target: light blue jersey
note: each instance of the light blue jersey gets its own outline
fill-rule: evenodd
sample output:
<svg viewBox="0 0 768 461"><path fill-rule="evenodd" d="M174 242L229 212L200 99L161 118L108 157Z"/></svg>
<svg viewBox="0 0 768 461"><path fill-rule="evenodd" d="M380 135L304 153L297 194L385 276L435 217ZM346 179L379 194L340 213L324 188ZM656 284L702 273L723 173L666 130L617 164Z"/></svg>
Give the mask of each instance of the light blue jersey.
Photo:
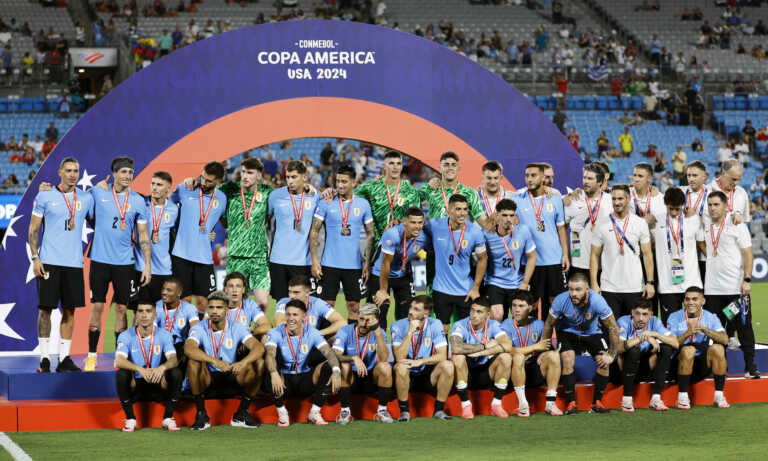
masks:
<svg viewBox="0 0 768 461"><path fill-rule="evenodd" d="M311 265L311 259L309 245L309 234L314 214L319 200L319 194L289 194L287 186L270 192L268 203L268 214L274 216L275 222L275 233L272 243L269 262L286 265L300 266ZM295 212L301 214L300 225L300 230L297 230Z"/></svg>
<svg viewBox="0 0 768 461"><path fill-rule="evenodd" d="M510 338L514 347L521 348L531 346L540 341L544 326L544 322L538 319L532 320L526 325L517 325L511 316L502 322L501 327L507 334Z"/></svg>
<svg viewBox="0 0 768 461"><path fill-rule="evenodd" d="M642 335L646 331L652 331L666 336L672 334L655 315L651 317L645 329L637 330L633 324L631 315L626 315L621 317L616 321L619 329L619 337L622 341L634 338ZM640 350L644 352L649 350L651 346L647 341L643 341L638 346Z"/></svg>
<svg viewBox="0 0 768 461"><path fill-rule="evenodd" d="M240 324L248 328L261 317L266 316L262 310L253 299L247 298L236 308L229 308L226 315L229 321Z"/></svg>
<svg viewBox="0 0 768 461"><path fill-rule="evenodd" d="M362 269L362 264L360 246L360 235L364 230L364 226L373 222L370 206L366 200L355 195L351 201L344 201L344 214L349 213L347 223L350 232L346 235L342 235L342 221L340 204L338 195L331 203L321 199L316 209L314 217L324 221L326 234L324 251L321 262L322 266L341 269Z"/></svg>
<svg viewBox="0 0 768 461"><path fill-rule="evenodd" d="M409 270L408 264L417 254L421 250L431 246L431 241L427 233L423 231L414 239L410 239L406 241L406 253L405 269L403 269L403 242L404 224L399 224L388 229L382 234L380 245L380 251L378 251L372 272L375 277L380 276L383 254L392 255L393 257L390 267L390 271L389 278L400 278L405 276Z"/></svg>
<svg viewBox="0 0 768 461"><path fill-rule="evenodd" d="M612 310L603 297L599 294L589 289L586 309L575 306L570 297L569 292L562 293L556 296L550 308L549 315L558 319L557 330L571 333L580 336L589 336L602 334L600 321L613 315Z"/></svg>
<svg viewBox="0 0 768 461"><path fill-rule="evenodd" d="M514 200L517 205L517 214L520 223L528 227L536 246L536 266L560 265L562 261L562 253L557 226L565 225L565 216L562 198L555 195L548 199L545 194L533 199L537 208L541 207L540 217L544 227L544 231L539 231L538 223L531 199L531 195L526 191L515 196Z"/></svg>
<svg viewBox="0 0 768 461"><path fill-rule="evenodd" d="M201 218L199 188L190 191L182 183L173 193L171 199L179 204L180 208L179 225L172 255L183 259L201 264L213 264L211 244L209 234L226 210L227 201L226 196L221 190L215 189L213 196L213 204L210 206L211 194L203 194L203 214L208 213L205 223L205 232L200 232Z"/></svg>
<svg viewBox="0 0 768 461"><path fill-rule="evenodd" d="M185 342L188 337L190 328L190 322L199 320L197 308L193 305L185 301L181 300L178 308L174 309L167 309L162 300L156 302L156 317L155 324L172 335L174 344Z"/></svg>
<svg viewBox="0 0 768 461"><path fill-rule="evenodd" d="M471 257L474 252L480 254L486 251L485 244L485 239L482 229L476 223L466 222L464 234L462 239L462 229L450 231L448 217L430 219L428 231L431 235L433 248L435 255L435 275L432 286L434 291L450 295L461 296L467 295L472 288L474 281L470 275L470 269Z"/></svg>
<svg viewBox="0 0 768 461"><path fill-rule="evenodd" d="M330 316L336 311L325 301L310 295L310 300L306 315L305 325L306 324L317 329L320 318L324 318L329 321ZM281 299L276 303L275 312L285 314L286 309L286 305L292 298L287 297Z"/></svg>
<svg viewBox="0 0 768 461"><path fill-rule="evenodd" d="M125 207L124 223L125 229L121 229L123 221L118 210L118 206L113 197L113 190L106 191L97 186L90 191L93 198L95 226L90 254L90 258L94 261L112 265L130 265L134 263L132 238L135 224L147 224L147 212L143 197L129 188L116 196L121 208ZM125 201L125 194L129 195L127 203Z"/></svg>
<svg viewBox="0 0 768 461"><path fill-rule="evenodd" d="M362 359L368 370L372 370L376 365L378 361L377 354L377 340L375 332L371 331L367 336L356 336L356 325L352 324L343 327L337 332L333 344L333 349L342 354L352 356L357 355ZM358 370L352 361L352 369L356 371ZM383 359L388 360L388 357Z"/></svg>
<svg viewBox="0 0 768 461"><path fill-rule="evenodd" d="M154 206L154 216L152 212L151 198L145 198L145 203L147 210L147 216L148 232L151 243L151 271L152 275L171 275L172 271L171 263L170 250L171 230L176 227L179 212L177 204L168 199L166 200L165 209L162 205L158 206ZM135 267L136 271L143 271L145 265L142 251L139 245L134 245ZM158 225L158 241L156 244L153 237L154 225ZM155 220L155 216L159 221L159 225ZM138 241L138 235L135 240Z"/></svg>
<svg viewBox="0 0 768 461"><path fill-rule="evenodd" d="M472 345L486 343L492 339L497 339L502 336L506 335L498 321L491 319L487 319L485 323L479 329L475 330L471 325L470 318L468 317L454 323L451 332L451 336L458 336L464 343ZM467 358L467 363L470 368L478 366L484 365L490 361L491 357L486 356L475 358Z"/></svg>
<svg viewBox="0 0 768 461"><path fill-rule="evenodd" d="M523 225L515 225L510 236L501 237L498 232L484 232L488 254L488 263L483 283L506 289L518 289L524 277L520 270L524 255L537 249L536 245L527 226Z"/></svg>
<svg viewBox="0 0 768 461"><path fill-rule="evenodd" d="M687 323L688 318L685 309L681 309L670 314L667 320L667 326L671 333L678 337L688 330ZM698 319L701 326L717 332L721 331L725 331L717 315L706 310L702 309L701 315ZM695 347L697 356L703 353L713 342L708 336L702 333L696 333L693 338L688 338L680 347L691 345Z"/></svg>
<svg viewBox="0 0 768 461"><path fill-rule="evenodd" d="M234 323L227 320L225 330L221 330L212 332L212 321L209 319L201 322L191 328L189 335L189 340L194 340L205 353L215 358L217 358L229 364L235 363L238 346L245 343L252 336L249 330L241 324ZM210 371L221 371L208 362L207 366Z"/></svg>
<svg viewBox="0 0 768 461"><path fill-rule="evenodd" d="M161 365L165 360L176 354L176 352L171 334L160 328L154 327L154 344L151 336L146 338L139 339L137 332L137 327L133 327L123 332L119 335L115 354L122 356L137 366L151 368L155 368ZM142 377L138 372L134 372L134 377L138 379ZM144 353L142 351L140 343L143 343Z"/></svg>
<svg viewBox="0 0 768 461"><path fill-rule="evenodd" d="M310 372L311 368L307 363L308 356L313 348L319 349L323 344L328 344L316 328L304 326L301 335L293 336L288 335L286 329L286 325L281 325L270 330L265 337L265 346L273 346L277 348L277 353L276 357L279 370L282 374L298 374Z"/></svg>
<svg viewBox="0 0 768 461"><path fill-rule="evenodd" d="M85 217L88 215L92 216L93 200L90 193L79 189L66 194L66 203L64 196L56 187L55 188L49 191L39 192L34 201L32 214L43 219L42 226L42 237L38 252L42 263L49 265L83 268L83 259L82 234ZM70 227L69 221L71 217L69 207L74 207L74 227Z"/></svg>
<svg viewBox="0 0 768 461"><path fill-rule="evenodd" d="M412 334L411 343L407 356L408 359L420 359L430 357L438 348L448 346L442 324L437 318L426 317L423 329ZM409 326L409 319L405 318L399 320L392 324L390 328L392 345L394 347L401 345L407 333ZM417 368L411 368L410 371L413 374L421 373L425 369L425 365Z"/></svg>

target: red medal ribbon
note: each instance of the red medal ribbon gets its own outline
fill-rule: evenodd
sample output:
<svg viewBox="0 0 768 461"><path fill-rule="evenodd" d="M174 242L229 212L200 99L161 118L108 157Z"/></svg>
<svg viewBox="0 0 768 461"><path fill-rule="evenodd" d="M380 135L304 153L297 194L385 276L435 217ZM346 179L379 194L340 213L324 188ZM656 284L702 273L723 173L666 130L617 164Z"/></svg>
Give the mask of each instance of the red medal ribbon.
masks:
<svg viewBox="0 0 768 461"><path fill-rule="evenodd" d="M219 355L219 351L223 342L224 338L226 335L227 324L226 319L224 327L221 331L221 335L218 344L216 343L212 327L212 323L209 318L208 322L210 337L214 354L214 359L220 359Z"/></svg>
<svg viewBox="0 0 768 461"><path fill-rule="evenodd" d="M703 317L703 311L701 311L699 316L698 319L698 324L701 325ZM694 337L697 335L695 334L688 338L689 344L693 344ZM686 320L686 324L689 319L687 312L687 309L683 309Z"/></svg>
<svg viewBox="0 0 768 461"><path fill-rule="evenodd" d="M732 189L728 194L728 198L727 205L729 213L732 213L734 208L734 197L736 189L734 185L733 191ZM725 192L724 188L722 187L721 178L718 178L717 181L718 186L721 190L721 191Z"/></svg>
<svg viewBox="0 0 768 461"><path fill-rule="evenodd" d="M355 343L357 354L364 361L364 357L367 353L367 348L370 340L373 334L373 331L369 332L363 345L362 350L362 355L361 350L359 346L359 334L358 329L356 326L353 331L354 331Z"/></svg>
<svg viewBox="0 0 768 461"><path fill-rule="evenodd" d="M243 212L246 225L248 225L250 218L256 199L257 189L253 190L251 199L248 207L246 210L245 195L244 189L241 185L240 193ZM210 213L210 206L213 200L213 193L211 196L211 202L209 202L209 206L208 210ZM202 194L201 196L201 216L202 214ZM208 214L207 212L205 218L207 219Z"/></svg>
<svg viewBox="0 0 768 461"><path fill-rule="evenodd" d="M475 338L479 343L485 345L488 341L488 319L486 319L483 327L484 331L482 337L483 338L478 337L478 336L474 328L471 323L471 321L469 322L468 323L470 331Z"/></svg>
<svg viewBox="0 0 768 461"><path fill-rule="evenodd" d="M667 221L669 228L671 234L676 246L676 248L680 249L681 242L683 238L682 229L683 213L681 212L678 218L678 226L677 230L674 229L673 222L670 218L669 214L667 212Z"/></svg>
<svg viewBox="0 0 768 461"><path fill-rule="evenodd" d="M167 204L167 198L158 216L155 215L155 205L150 202L150 207L152 215L152 232L155 236L159 235L159 230L164 214L165 209Z"/></svg>
<svg viewBox="0 0 768 461"><path fill-rule="evenodd" d="M389 187L384 180L385 189L387 193L387 199L391 214L390 213L391 219L394 219L394 213L397 200L401 187L402 181L398 182L393 198L390 194Z"/></svg>
<svg viewBox="0 0 768 461"><path fill-rule="evenodd" d="M592 230L594 230L595 224L599 216L599 211L601 204L603 193L601 190L595 206L595 211L593 212L592 206L590 200L588 196L585 191L585 200L587 208L589 215L589 221L591 222Z"/></svg>
<svg viewBox="0 0 768 461"><path fill-rule="evenodd" d="M130 189L126 189L125 196L122 207L121 206L118 199L117 194L114 189L114 184L112 188L112 193L114 201L117 207L117 209L121 222L121 227L125 227L125 218L127 213L127 209L130 193Z"/></svg>
<svg viewBox="0 0 768 461"><path fill-rule="evenodd" d="M513 328L514 326L519 341L520 347L527 347L530 337L531 327L531 323L527 326L525 342L523 342L522 334L521 333L516 321L513 318Z"/></svg>
<svg viewBox="0 0 768 461"><path fill-rule="evenodd" d="M237 323L243 307L244 303L242 300L241 302L237 309L236 310L235 315L232 321L234 322L232 323Z"/></svg>
<svg viewBox="0 0 768 461"><path fill-rule="evenodd" d="M181 302L178 307L177 307L172 319L169 318L168 310L166 305L167 304L163 303L163 307L165 316L165 323L164 327L166 331L170 332L175 324L176 317L181 309Z"/></svg>
<svg viewBox="0 0 768 461"><path fill-rule="evenodd" d="M614 233L618 244L621 250L622 248L623 250L624 241L619 233L617 228L615 226L614 228ZM629 214L625 217L623 226L622 231L623 234L626 235L626 231L628 226L629 218Z"/></svg>
<svg viewBox="0 0 768 461"><path fill-rule="evenodd" d="M510 257L513 268L515 267L514 264L515 259L513 254L508 245L506 239L505 241L505 236L501 235L498 230L498 225L497 227L497 233L501 239L502 242L504 246L505 250L509 257ZM513 227L510 232L509 237L510 235L510 239L512 239L514 235L514 227Z"/></svg>
<svg viewBox="0 0 768 461"><path fill-rule="evenodd" d="M412 246L415 241L417 237L413 237L408 244L406 237L405 227L403 227L402 242L402 265L401 270L404 271L406 270L407 260L408 262L407 253L408 249Z"/></svg>
<svg viewBox="0 0 768 461"><path fill-rule="evenodd" d="M501 187L495 200L494 207L491 207L488 198L489 197L486 189L481 188L481 195L483 199L485 207L486 214L489 218L494 211L495 213L495 206L498 202L504 195L504 191Z"/></svg>
<svg viewBox="0 0 768 461"><path fill-rule="evenodd" d="M293 347L291 336L287 333L287 325L286 323L285 332L286 338L288 343L290 352L292 356L294 362L293 367L298 372L298 357ZM300 353L303 342L304 329L302 326L302 330L299 335L299 340L298 349Z"/></svg>
<svg viewBox="0 0 768 461"><path fill-rule="evenodd" d="M422 340L428 323L428 318L425 318L418 339L416 343L414 343L414 338L412 334L411 339L411 343L413 355L412 358L415 359L417 358L420 348L422 344Z"/></svg>
<svg viewBox="0 0 768 461"><path fill-rule="evenodd" d="M75 209L77 201L77 197L76 186L73 190L73 199L71 203L67 200L66 194L59 189L59 191L62 195L69 213L70 228L74 228L75 218L75 213L76 213Z"/></svg>
<svg viewBox="0 0 768 461"><path fill-rule="evenodd" d="M211 197L207 209L204 214L203 206L203 202L204 204L202 189L198 188L199 197L200 217L200 225L201 227L205 225L208 217L212 208L213 202L214 200L215 190L211 192Z"/></svg>
<svg viewBox="0 0 768 461"><path fill-rule="evenodd" d="M464 224L460 234L458 247L456 244L455 239L453 233L454 232L451 228L450 223L450 218L448 224L448 228L451 238L454 250L456 256L458 256L461 246L463 242L466 229L466 221Z"/></svg>
<svg viewBox="0 0 768 461"><path fill-rule="evenodd" d="M702 189L699 193L698 197L693 207L694 210L698 209L700 203L705 194L705 189L703 186ZM690 207L690 195L686 195L687 201L687 203ZM689 193L693 190L689 189L688 191Z"/></svg>
<svg viewBox="0 0 768 461"><path fill-rule="evenodd" d="M713 256L716 256L720 238L723 230L725 226L725 218L719 228L717 233L717 237L715 240L714 231L714 226L712 222L710 225L710 238L713 248Z"/></svg>
<svg viewBox="0 0 768 461"><path fill-rule="evenodd" d="M344 200L339 196L339 204L341 216L342 225L343 229L348 227L348 222L349 216L353 202L354 198L354 193L349 200L350 202L345 212L343 204Z"/></svg>
<svg viewBox="0 0 768 461"><path fill-rule="evenodd" d="M540 227L542 225L541 214L542 212L545 199L543 197L541 201L540 200L540 205L537 209L536 205L535 200L531 192L529 191L528 195L529 195L530 202L531 201L537 223Z"/></svg>
<svg viewBox="0 0 768 461"><path fill-rule="evenodd" d="M152 329L149 351L148 355L146 351L144 345L144 341L142 337L139 333L138 325L136 328L136 334L139 340L140 349L145 362L145 368L150 368L153 354L155 338L155 329L153 324Z"/></svg>
<svg viewBox="0 0 768 461"><path fill-rule="evenodd" d="M645 210L641 212L639 205L638 198L635 189L632 189L633 200L634 200L636 212L640 217L644 217L649 214L651 203L651 192L649 188L646 197L646 203Z"/></svg>
<svg viewBox="0 0 768 461"><path fill-rule="evenodd" d="M303 214L305 199L305 193L306 192L302 191L300 202L298 210L292 193L288 189L288 194L291 200L294 215L297 225L300 226L301 224Z"/></svg>
<svg viewBox="0 0 768 461"><path fill-rule="evenodd" d="M449 202L448 204L449 199L446 194L442 181L441 182L441 191L444 204L444 209L446 213L449 208ZM459 184L458 186L458 183L454 188L453 193L452 191L451 196L457 193Z"/></svg>

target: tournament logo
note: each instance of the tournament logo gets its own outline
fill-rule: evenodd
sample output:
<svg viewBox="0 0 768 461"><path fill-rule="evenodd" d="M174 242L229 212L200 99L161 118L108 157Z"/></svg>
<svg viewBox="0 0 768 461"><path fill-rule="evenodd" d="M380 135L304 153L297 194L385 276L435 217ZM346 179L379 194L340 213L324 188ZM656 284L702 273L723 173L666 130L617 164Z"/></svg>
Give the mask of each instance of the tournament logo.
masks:
<svg viewBox="0 0 768 461"><path fill-rule="evenodd" d="M546 211L549 212L553 212L553 207L551 203L547 203L546 206Z"/></svg>
<svg viewBox="0 0 768 461"><path fill-rule="evenodd" d="M354 214L355 216L359 216L360 214L360 209L356 207L355 209L354 207Z"/></svg>
<svg viewBox="0 0 768 461"><path fill-rule="evenodd" d="M301 351L301 353L306 354L309 352L309 346L306 344L302 344L300 349Z"/></svg>
<svg viewBox="0 0 768 461"><path fill-rule="evenodd" d="M234 343L232 338L226 338L225 342L225 346L227 349L231 349L232 348Z"/></svg>
<svg viewBox="0 0 768 461"><path fill-rule="evenodd" d="M519 249L519 242L517 240L513 240L512 242L512 246L515 250Z"/></svg>
<svg viewBox="0 0 768 461"><path fill-rule="evenodd" d="M154 345L154 354L160 354L161 350L161 346L159 344L155 344L157 345Z"/></svg>

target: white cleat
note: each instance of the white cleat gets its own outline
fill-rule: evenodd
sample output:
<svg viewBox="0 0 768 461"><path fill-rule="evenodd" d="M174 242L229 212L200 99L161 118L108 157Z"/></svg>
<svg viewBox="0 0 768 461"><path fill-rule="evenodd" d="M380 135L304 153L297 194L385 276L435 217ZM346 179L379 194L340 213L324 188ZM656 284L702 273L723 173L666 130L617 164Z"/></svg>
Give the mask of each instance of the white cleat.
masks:
<svg viewBox="0 0 768 461"><path fill-rule="evenodd" d="M122 427L122 432L134 432L137 424L136 419L127 419L125 422L123 429Z"/></svg>
<svg viewBox="0 0 768 461"><path fill-rule="evenodd" d="M323 426L329 425L328 424L323 418L320 412L321 411L310 411L310 412L307 418L307 421L309 424Z"/></svg>
<svg viewBox="0 0 768 461"><path fill-rule="evenodd" d="M179 431L180 429L177 424L174 418L165 418L162 422L162 427L164 430L173 431Z"/></svg>

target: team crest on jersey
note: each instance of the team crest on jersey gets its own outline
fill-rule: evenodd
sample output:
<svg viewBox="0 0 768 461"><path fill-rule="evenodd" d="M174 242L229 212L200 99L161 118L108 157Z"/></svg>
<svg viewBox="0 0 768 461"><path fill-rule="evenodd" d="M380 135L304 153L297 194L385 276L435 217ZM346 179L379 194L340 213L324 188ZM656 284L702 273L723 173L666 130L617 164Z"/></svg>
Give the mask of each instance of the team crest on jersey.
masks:
<svg viewBox="0 0 768 461"><path fill-rule="evenodd" d="M256 200L260 202L262 201L263 196L261 192L256 192Z"/></svg>
<svg viewBox="0 0 768 461"><path fill-rule="evenodd" d="M553 207L551 203L547 203L546 206L546 211L549 212L553 212Z"/></svg>
<svg viewBox="0 0 768 461"><path fill-rule="evenodd" d="M225 342L225 346L227 349L231 349L232 348L234 343L232 338L226 338Z"/></svg>
<svg viewBox="0 0 768 461"><path fill-rule="evenodd" d="M512 242L512 246L515 250L519 249L519 242L517 240L513 240Z"/></svg>
<svg viewBox="0 0 768 461"><path fill-rule="evenodd" d="M126 212L130 210L131 206L130 202L129 204L128 202L125 207Z"/></svg>
<svg viewBox="0 0 768 461"><path fill-rule="evenodd" d="M467 240L463 240L461 245L462 247L462 248L466 249L468 246L468 242Z"/></svg>
<svg viewBox="0 0 768 461"><path fill-rule="evenodd" d="M537 342L538 340L538 334L534 332L532 332L531 335L532 341Z"/></svg>
<svg viewBox="0 0 768 461"><path fill-rule="evenodd" d="M177 323L180 328L183 328L185 325L185 319L182 317L177 320Z"/></svg>
<svg viewBox="0 0 768 461"><path fill-rule="evenodd" d="M376 345L372 343L368 345L368 351L372 353L375 352L376 348Z"/></svg>
<svg viewBox="0 0 768 461"><path fill-rule="evenodd" d="M414 253L418 252L420 250L420 246L418 244L414 244L412 248L413 248Z"/></svg>
<svg viewBox="0 0 768 461"><path fill-rule="evenodd" d="M302 344L300 349L302 354L307 354L309 350L309 346L306 344Z"/></svg>
<svg viewBox="0 0 768 461"><path fill-rule="evenodd" d="M213 208L218 208L219 204L219 201L215 199L214 198L213 204Z"/></svg>
<svg viewBox="0 0 768 461"><path fill-rule="evenodd" d="M306 210L310 210L312 206L312 203L310 201L306 201L308 202L305 202L305 208Z"/></svg>
<svg viewBox="0 0 768 461"><path fill-rule="evenodd" d="M170 213L165 213L164 218L165 223L170 223Z"/></svg>
<svg viewBox="0 0 768 461"><path fill-rule="evenodd" d="M238 320L241 324L246 325L247 321L246 317L243 315L241 315Z"/></svg>
<svg viewBox="0 0 768 461"><path fill-rule="evenodd" d="M356 207L355 209L354 207L354 214L355 216L359 216L360 214L360 209Z"/></svg>
<svg viewBox="0 0 768 461"><path fill-rule="evenodd" d="M309 318L309 323L312 324L316 324L316 320L317 320L315 316L314 315L310 315Z"/></svg>
<svg viewBox="0 0 768 461"><path fill-rule="evenodd" d="M424 343L425 341L425 346L429 347L431 343L431 338L427 337L426 339L425 337Z"/></svg>
<svg viewBox="0 0 768 461"><path fill-rule="evenodd" d="M402 197L398 197L398 201L397 202L398 206L402 206L404 203L404 198Z"/></svg>
<svg viewBox="0 0 768 461"><path fill-rule="evenodd" d="M77 211L81 211L82 209L82 203L81 201L77 201L75 205Z"/></svg>
<svg viewBox="0 0 768 461"><path fill-rule="evenodd" d="M587 320L591 320L592 316L592 314L591 312L587 312L584 314L584 318Z"/></svg>
<svg viewBox="0 0 768 461"><path fill-rule="evenodd" d="M161 346L159 344L155 344L157 345L154 345L154 354L160 354L161 350Z"/></svg>

